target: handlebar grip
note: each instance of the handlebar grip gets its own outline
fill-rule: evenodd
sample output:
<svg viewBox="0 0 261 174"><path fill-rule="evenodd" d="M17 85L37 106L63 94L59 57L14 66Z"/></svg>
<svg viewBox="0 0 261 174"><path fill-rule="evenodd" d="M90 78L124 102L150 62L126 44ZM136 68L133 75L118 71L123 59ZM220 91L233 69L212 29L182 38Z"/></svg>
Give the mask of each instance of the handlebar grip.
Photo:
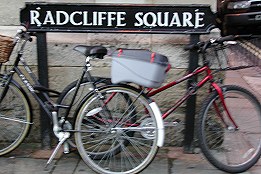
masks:
<svg viewBox="0 0 261 174"><path fill-rule="evenodd" d="M32 37L29 37L28 40L30 42L34 41L33 40Z"/></svg>
<svg viewBox="0 0 261 174"><path fill-rule="evenodd" d="M25 32L23 35L24 38L30 42L32 42L33 39L32 38L30 34L31 33Z"/></svg>
<svg viewBox="0 0 261 174"><path fill-rule="evenodd" d="M30 42L33 40L30 34L30 32L29 34L26 30L20 29L17 30L17 35L15 35L19 38L25 39L26 40Z"/></svg>

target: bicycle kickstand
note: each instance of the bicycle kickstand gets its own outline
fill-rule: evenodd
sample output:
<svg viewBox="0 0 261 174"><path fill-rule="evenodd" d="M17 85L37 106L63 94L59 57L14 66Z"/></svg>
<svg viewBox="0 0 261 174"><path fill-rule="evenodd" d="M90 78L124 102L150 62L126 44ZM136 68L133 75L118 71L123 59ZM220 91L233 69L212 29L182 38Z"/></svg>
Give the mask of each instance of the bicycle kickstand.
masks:
<svg viewBox="0 0 261 174"><path fill-rule="evenodd" d="M64 132L64 136L59 140L59 142L55 148L53 152L47 162L45 166L46 169L51 163L56 155L58 151L61 147L64 143L65 148L64 151L65 149L64 153L68 153L68 146L67 142L64 142L69 138L70 134L69 132Z"/></svg>

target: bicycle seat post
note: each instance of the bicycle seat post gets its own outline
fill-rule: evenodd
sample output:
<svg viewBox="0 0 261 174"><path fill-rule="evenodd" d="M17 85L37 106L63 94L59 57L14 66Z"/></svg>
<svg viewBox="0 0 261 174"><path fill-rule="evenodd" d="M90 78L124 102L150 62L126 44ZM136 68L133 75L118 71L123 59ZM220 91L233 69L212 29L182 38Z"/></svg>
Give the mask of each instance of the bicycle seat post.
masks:
<svg viewBox="0 0 261 174"><path fill-rule="evenodd" d="M92 68L90 62L90 56L87 56L86 59L85 63L86 61L86 66L85 64L86 68L86 71L90 71Z"/></svg>
<svg viewBox="0 0 261 174"><path fill-rule="evenodd" d="M95 89L96 89L95 80L92 76L90 72L91 69L92 71L92 69L91 65L90 60L92 57L91 56L87 56L86 58L86 62L84 70L86 74L86 76L89 82L91 82L92 88Z"/></svg>

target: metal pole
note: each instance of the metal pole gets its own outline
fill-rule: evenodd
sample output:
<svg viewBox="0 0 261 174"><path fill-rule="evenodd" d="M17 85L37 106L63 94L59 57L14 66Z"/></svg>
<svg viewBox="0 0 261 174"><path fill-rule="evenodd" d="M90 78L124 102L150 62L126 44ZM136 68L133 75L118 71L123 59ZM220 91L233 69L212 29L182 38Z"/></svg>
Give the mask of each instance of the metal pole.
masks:
<svg viewBox="0 0 261 174"><path fill-rule="evenodd" d="M196 109L196 95L193 95L187 100L186 105L185 127L184 144L184 152L187 153L193 153L193 149L194 129L194 125ZM193 72L198 66L198 54L196 50L191 50L190 53L188 69L189 72ZM190 44L193 44L199 42L200 38L200 35L198 34L191 34L190 37ZM187 86L188 90L194 82L197 82L197 78L196 76L188 80Z"/></svg>
<svg viewBox="0 0 261 174"><path fill-rule="evenodd" d="M39 80L40 84L48 88L48 65L47 50L46 33L44 32L40 32L36 34L37 38L37 52L38 72ZM51 149L51 126L49 118L45 112L41 107L40 109L40 119L41 135L41 139L42 149Z"/></svg>

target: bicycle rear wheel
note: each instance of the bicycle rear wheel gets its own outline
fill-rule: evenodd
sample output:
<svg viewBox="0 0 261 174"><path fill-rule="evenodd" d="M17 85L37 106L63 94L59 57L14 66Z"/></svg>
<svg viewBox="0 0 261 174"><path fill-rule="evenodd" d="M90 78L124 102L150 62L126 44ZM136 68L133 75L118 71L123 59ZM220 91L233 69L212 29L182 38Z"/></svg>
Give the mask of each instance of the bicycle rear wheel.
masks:
<svg viewBox="0 0 261 174"><path fill-rule="evenodd" d="M234 85L229 85L222 87L225 103L228 109L232 119L230 119L222 104L218 93L214 91L203 104L199 117L198 130L198 136L201 149L206 158L216 167L221 170L232 173L237 173L246 171L256 163L260 157L261 153L261 108L259 102L254 95L245 89Z"/></svg>
<svg viewBox="0 0 261 174"><path fill-rule="evenodd" d="M87 165L95 171L101 173L138 173L144 169L154 158L158 149L157 143L158 139L158 125L153 111L150 105L151 101L146 98L143 94L131 87L120 85L112 85L105 87L99 88L101 96L93 93L88 96L83 103L77 115L75 126L76 131L75 136L76 145L81 156Z"/></svg>
<svg viewBox="0 0 261 174"><path fill-rule="evenodd" d="M11 82L7 88L6 85L6 81L1 76L0 81L0 97L4 96L0 106L0 155L4 155L12 151L20 145L25 138L30 129L31 117L30 105L29 104L27 98L24 94L24 92L20 90L20 88ZM3 92L5 88L8 91Z"/></svg>

